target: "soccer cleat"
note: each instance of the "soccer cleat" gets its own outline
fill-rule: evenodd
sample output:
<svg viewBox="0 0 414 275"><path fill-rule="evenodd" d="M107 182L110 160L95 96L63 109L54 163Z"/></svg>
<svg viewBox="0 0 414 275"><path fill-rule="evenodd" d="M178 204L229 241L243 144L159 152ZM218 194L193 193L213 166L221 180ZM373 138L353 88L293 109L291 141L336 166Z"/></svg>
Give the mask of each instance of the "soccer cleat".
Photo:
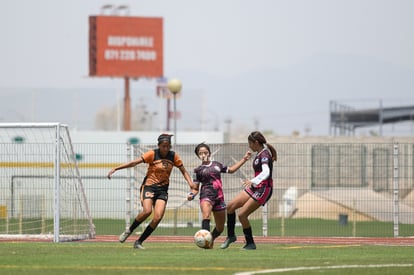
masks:
<svg viewBox="0 0 414 275"><path fill-rule="evenodd" d="M128 229L119 236L119 241L122 243L124 243L128 237L133 233Z"/></svg>
<svg viewBox="0 0 414 275"><path fill-rule="evenodd" d="M246 250L256 250L256 246L255 243L250 243L248 244L247 244L241 249Z"/></svg>
<svg viewBox="0 0 414 275"><path fill-rule="evenodd" d="M229 245L237 240L236 236L231 236L233 237L227 237L223 244L219 247L222 249L225 249L229 247Z"/></svg>
<svg viewBox="0 0 414 275"><path fill-rule="evenodd" d="M141 242L137 240L138 241L135 241L134 245L134 249L145 249L142 245L142 243Z"/></svg>

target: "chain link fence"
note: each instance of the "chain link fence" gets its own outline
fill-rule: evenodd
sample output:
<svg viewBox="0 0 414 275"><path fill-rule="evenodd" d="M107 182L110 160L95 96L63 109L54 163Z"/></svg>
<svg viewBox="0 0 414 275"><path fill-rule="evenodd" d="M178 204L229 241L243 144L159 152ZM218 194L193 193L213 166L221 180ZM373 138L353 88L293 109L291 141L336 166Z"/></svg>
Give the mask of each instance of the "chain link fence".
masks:
<svg viewBox="0 0 414 275"><path fill-rule="evenodd" d="M274 165L274 190L272 198L265 207L261 207L250 217L254 234L258 236L338 236L381 237L414 236L414 144L385 142L363 143L356 139L350 143L328 142L272 143L278 151L278 160ZM147 169L144 163L134 168L117 171L109 181L106 176L110 168L138 157L148 150L155 149L157 144L96 144L74 144L75 151L79 153L78 164L97 235L101 234L118 235L126 228L141 209L139 190ZM174 168L171 177L167 209L164 217L154 235L193 235L201 226L201 221L198 196L193 202L185 200L189 187L178 169ZM229 143L227 144L210 144L214 159L226 165L231 165L242 158L245 153L249 149L246 143ZM227 203L238 193L242 191L241 179L254 177L251 159L234 174L222 174L224 194ZM19 205L18 201L10 201L11 178L0 177L0 211L0 232L5 226L5 217L10 209L10 205ZM180 155L189 174L201 163L194 153L195 144L178 144L172 149ZM236 234L243 234L239 222L236 228ZM141 232L151 219L149 218L137 232ZM30 174L25 173L25 181L30 181ZM0 169L13 169L4 165ZM29 187L27 194L34 193ZM18 168L14 176L19 176Z"/></svg>
<svg viewBox="0 0 414 275"><path fill-rule="evenodd" d="M274 165L274 194L268 204L251 215L253 227L256 235L286 236L414 236L414 144L376 143L334 143L282 143L274 144L278 151L279 159ZM86 187L89 192L97 194L101 192L109 192L110 201L117 205L110 210L100 214L99 195L94 201L96 206L92 208L96 222L97 217L120 219L125 216L125 224L117 231L122 231L140 210L139 189L146 171L146 165L140 165L133 169L119 171L111 181L104 179L93 192ZM178 169L174 169L172 174L166 214L156 234L190 234L201 225L198 199L188 203L186 196L189 190L187 184ZM223 186L226 202L230 201L242 188L241 179L254 177L251 161L242 166L235 174L222 174ZM241 159L248 148L245 143L211 144L214 159L229 166ZM174 149L181 157L187 170L191 173L200 163L194 152L195 144L177 145ZM123 152L117 152L118 157L124 153L124 161L138 157L144 152L157 146L152 144L128 145ZM99 172L103 177L109 169L106 167ZM102 157L117 159L100 153Z"/></svg>

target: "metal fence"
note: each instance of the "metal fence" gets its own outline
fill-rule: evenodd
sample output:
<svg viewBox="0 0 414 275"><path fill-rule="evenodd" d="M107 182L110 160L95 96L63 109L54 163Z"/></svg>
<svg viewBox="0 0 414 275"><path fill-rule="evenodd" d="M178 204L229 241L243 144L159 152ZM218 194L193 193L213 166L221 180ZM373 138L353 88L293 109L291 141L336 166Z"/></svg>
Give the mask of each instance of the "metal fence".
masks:
<svg viewBox="0 0 414 275"><path fill-rule="evenodd" d="M278 151L278 160L274 165L274 193L267 205L258 209L251 217L254 235L283 236L376 236L380 237L393 236L414 236L414 143L360 143L316 142L314 143L272 143ZM141 209L139 198L139 189L146 171L145 164L116 172L111 180L106 178L107 172L116 165L138 157L147 150L156 148L156 144L74 144L75 151L79 153L78 164L93 220L96 227L96 234L120 234ZM192 235L201 225L198 197L189 203L186 199L189 188L178 169L173 169L171 180L166 214L154 234L163 235ZM248 147L245 143L232 143L228 144L212 144L213 159L227 165L231 165L242 158ZM225 199L229 202L242 188L241 179L253 177L252 165L250 160L234 174L222 174ZM194 152L195 144L179 144L173 148L181 157L187 170L191 173L200 163ZM6 194L12 179L1 177L0 192ZM17 202L11 202L7 196L1 196L0 205L20 204ZM25 172L19 181L35 181L29 177L31 172ZM237 224L236 233L242 234L241 225ZM34 170L42 168L34 165L29 168ZM141 227L146 226L150 218ZM2 220L0 215L0 232Z"/></svg>
<svg viewBox="0 0 414 275"><path fill-rule="evenodd" d="M293 143L274 144L278 151L279 158L274 167L274 194L267 206L259 209L251 217L255 234L276 236L317 235L342 236L414 236L414 149L414 144L386 144L382 143L368 144L325 143L321 144ZM92 189L88 187L94 183L85 181L95 219L100 217L118 219L125 216L126 227L132 218L140 211L139 188L146 171L145 165L140 165L134 169L119 171L111 181L104 179ZM172 173L167 211L158 231L159 234L186 234L184 228L200 227L199 201L187 202L185 198L189 188L177 168ZM228 165L232 164L242 158L248 148L246 144L211 144L214 159ZM236 194L242 190L241 179L252 177L253 173L250 161L234 174L223 174L223 185L226 201L230 201ZM194 168L200 164L194 152L195 144L177 145L174 149L182 158L187 169L191 173ZM123 151L119 151L116 156L105 155L105 158L119 159L119 154L125 154L125 161L138 157L144 152L157 146L148 145L131 145ZM111 204L105 203L108 209L102 212L101 192L105 192L110 200ZM97 173L104 177L109 169L106 167ZM102 159L104 153L98 152L97 160ZM97 170L90 168L89 173Z"/></svg>

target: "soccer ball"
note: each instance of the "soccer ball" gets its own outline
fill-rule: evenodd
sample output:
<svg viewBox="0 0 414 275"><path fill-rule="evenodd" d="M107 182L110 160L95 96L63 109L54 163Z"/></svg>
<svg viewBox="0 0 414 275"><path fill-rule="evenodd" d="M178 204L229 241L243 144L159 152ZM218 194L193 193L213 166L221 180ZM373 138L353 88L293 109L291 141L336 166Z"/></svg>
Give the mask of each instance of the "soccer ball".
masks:
<svg viewBox="0 0 414 275"><path fill-rule="evenodd" d="M210 248L210 244L212 243L212 234L208 231L204 229L200 229L202 230L197 231L194 236L194 241L197 246L201 248Z"/></svg>

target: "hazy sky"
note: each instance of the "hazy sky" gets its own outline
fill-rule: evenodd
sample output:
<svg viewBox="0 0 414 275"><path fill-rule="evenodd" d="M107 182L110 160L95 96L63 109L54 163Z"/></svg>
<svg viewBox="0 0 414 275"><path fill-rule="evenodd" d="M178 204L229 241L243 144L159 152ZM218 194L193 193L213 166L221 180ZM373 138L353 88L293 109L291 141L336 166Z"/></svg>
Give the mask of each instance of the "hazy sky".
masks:
<svg viewBox="0 0 414 275"><path fill-rule="evenodd" d="M164 18L164 72L167 77L177 77L183 81L183 93L177 104L183 118L178 123L179 129L209 129L217 126L225 130L225 121L230 119L233 127L264 130L269 129L281 134L289 134L296 129L301 132L310 127L310 134L326 135L329 131L329 100L337 100L357 105L365 104L377 107L380 99L391 105L414 104L414 0L382 0L254 0L199 1L191 0L102 1L94 0L3 0L0 21L0 108L0 121L36 120L61 121L85 130L93 128L94 114L103 106L112 106L123 93L122 79L88 78L88 16L99 15L104 4L125 5L130 7L129 16L152 16ZM131 83L133 105L144 102L150 110L158 111L157 125L164 125L163 108L165 103L155 97L154 81L141 80ZM62 110L64 104L70 107L69 111ZM47 93L57 93L54 98Z"/></svg>

